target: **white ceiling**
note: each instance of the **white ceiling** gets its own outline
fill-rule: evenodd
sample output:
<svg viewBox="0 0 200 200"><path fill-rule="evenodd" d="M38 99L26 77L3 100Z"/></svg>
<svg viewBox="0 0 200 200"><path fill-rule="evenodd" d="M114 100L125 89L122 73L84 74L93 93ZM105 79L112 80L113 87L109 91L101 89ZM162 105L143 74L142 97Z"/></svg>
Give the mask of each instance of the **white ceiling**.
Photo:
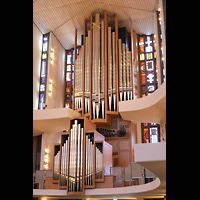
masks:
<svg viewBox="0 0 200 200"><path fill-rule="evenodd" d="M133 30L140 34L150 34L154 33L153 11L158 9L158 0L33 0L33 21L39 28L43 34L47 33L52 31L57 38L61 43L65 49L69 49L74 47L75 28L77 28L77 41L78 45L81 45L81 36L83 33L84 23L84 19L89 21L92 13L100 12L101 16L103 17L104 10L106 10L108 14L109 25L114 23L114 13L116 13L118 17L118 23L119 27L126 27L129 33L130 31L130 18L132 18L132 22Z"/></svg>

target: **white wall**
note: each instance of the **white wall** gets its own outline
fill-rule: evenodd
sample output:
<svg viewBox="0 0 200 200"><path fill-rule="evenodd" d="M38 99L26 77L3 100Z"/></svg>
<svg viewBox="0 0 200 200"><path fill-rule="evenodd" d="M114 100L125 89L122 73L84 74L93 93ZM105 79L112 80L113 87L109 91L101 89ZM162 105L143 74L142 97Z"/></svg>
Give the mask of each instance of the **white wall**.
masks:
<svg viewBox="0 0 200 200"><path fill-rule="evenodd" d="M50 32L49 45L49 51L52 47L54 50L54 62L52 65L49 61L48 67L47 78L47 88L46 93L47 91L46 99L47 109L52 108L62 108L64 105L64 94L65 82L64 78L65 64L65 50L58 40L57 39L52 32ZM43 34L42 33L37 26L33 22L33 110L37 110L38 108L39 94L40 74L41 64L42 48L42 44ZM53 87L52 96L48 96L49 82L50 78L53 82ZM50 59L50 54L49 57Z"/></svg>
<svg viewBox="0 0 200 200"><path fill-rule="evenodd" d="M41 170L45 169L44 168L44 163L45 149L48 149L49 150L48 157L48 166L47 170L52 170L53 168L53 161L54 145L56 143L60 143L61 136L61 132L53 133L48 133L46 132L42 134L41 152L40 169Z"/></svg>
<svg viewBox="0 0 200 200"><path fill-rule="evenodd" d="M33 110L37 110L38 108L39 93L40 75L41 61L42 47L42 43L43 35L41 31L39 29L35 24L33 21Z"/></svg>
<svg viewBox="0 0 200 200"><path fill-rule="evenodd" d="M158 161L162 161L166 160L166 142L159 142L157 143L147 143L135 144L135 162L145 162Z"/></svg>
<svg viewBox="0 0 200 200"><path fill-rule="evenodd" d="M54 50L54 59L53 64L49 62L48 69L48 73L47 90L49 87L49 80L52 80L52 94L50 97L47 93L46 101L47 107L47 109L56 108L62 108L64 105L64 94L65 82L64 78L65 64L65 50L58 40L57 39L51 31L50 36L50 43L49 47L50 49L53 48ZM49 57L50 59L50 54Z"/></svg>

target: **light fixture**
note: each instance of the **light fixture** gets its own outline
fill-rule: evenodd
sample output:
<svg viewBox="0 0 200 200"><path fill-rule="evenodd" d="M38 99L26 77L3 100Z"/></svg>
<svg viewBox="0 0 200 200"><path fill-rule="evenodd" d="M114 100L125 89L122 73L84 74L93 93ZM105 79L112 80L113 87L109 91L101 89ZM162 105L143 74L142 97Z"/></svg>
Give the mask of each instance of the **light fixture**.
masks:
<svg viewBox="0 0 200 200"><path fill-rule="evenodd" d="M48 167L48 156L49 150L47 149L45 149L44 162L44 168L47 169Z"/></svg>
<svg viewBox="0 0 200 200"><path fill-rule="evenodd" d="M48 93L50 97L52 94L52 83L53 83L51 79L49 81L49 93Z"/></svg>
<svg viewBox="0 0 200 200"><path fill-rule="evenodd" d="M54 56L54 50L55 49L51 48L50 58L50 62L53 64Z"/></svg>

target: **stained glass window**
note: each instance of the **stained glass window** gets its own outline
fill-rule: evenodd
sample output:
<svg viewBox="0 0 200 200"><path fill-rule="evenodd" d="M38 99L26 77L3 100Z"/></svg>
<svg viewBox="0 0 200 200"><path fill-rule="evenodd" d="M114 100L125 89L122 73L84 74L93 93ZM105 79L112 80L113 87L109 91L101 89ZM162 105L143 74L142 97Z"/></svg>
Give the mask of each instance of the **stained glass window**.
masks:
<svg viewBox="0 0 200 200"><path fill-rule="evenodd" d="M71 79L71 72L68 72L66 75L66 81L70 81Z"/></svg>
<svg viewBox="0 0 200 200"><path fill-rule="evenodd" d="M44 93L40 93L39 100L40 103L43 103L44 101Z"/></svg>
<svg viewBox="0 0 200 200"><path fill-rule="evenodd" d="M153 57L152 53L147 53L146 55L146 59L149 60L153 58Z"/></svg>
<svg viewBox="0 0 200 200"><path fill-rule="evenodd" d="M45 91L45 86L46 85L42 84L40 86L40 91Z"/></svg>
<svg viewBox="0 0 200 200"><path fill-rule="evenodd" d="M47 51L48 47L48 36L45 36L43 40L43 52Z"/></svg>
<svg viewBox="0 0 200 200"><path fill-rule="evenodd" d="M143 95L142 93L142 97L143 97L147 96L145 92Z"/></svg>
<svg viewBox="0 0 200 200"><path fill-rule="evenodd" d="M144 139L143 143L149 143L149 135L148 128L144 128L143 131L143 141Z"/></svg>
<svg viewBox="0 0 200 200"><path fill-rule="evenodd" d="M142 142L145 143L156 143L161 141L160 132L160 125L155 123L143 123L141 124L142 128Z"/></svg>
<svg viewBox="0 0 200 200"><path fill-rule="evenodd" d="M151 92L155 90L155 86L153 85L149 85L148 88L148 92Z"/></svg>
<svg viewBox="0 0 200 200"><path fill-rule="evenodd" d="M139 51L139 58L140 74L141 80L140 78L141 86L141 97L145 97L145 96L149 95L157 89L157 76L156 69L157 65L156 60L156 53L155 36L153 35L138 35Z"/></svg>
<svg viewBox="0 0 200 200"><path fill-rule="evenodd" d="M140 60L144 60L144 54L140 54Z"/></svg>
<svg viewBox="0 0 200 200"><path fill-rule="evenodd" d="M144 86L142 86L142 92L145 93L146 93L146 87Z"/></svg>
<svg viewBox="0 0 200 200"><path fill-rule="evenodd" d="M150 143L157 143L158 141L158 128L156 127L152 127L154 128L150 128Z"/></svg>
<svg viewBox="0 0 200 200"><path fill-rule="evenodd" d="M146 70L149 71L153 71L154 69L154 64L152 60L151 61L147 61L146 64Z"/></svg>
<svg viewBox="0 0 200 200"><path fill-rule="evenodd" d="M71 53L69 54L67 54L67 64L71 64Z"/></svg>
<svg viewBox="0 0 200 200"><path fill-rule="evenodd" d="M74 71L74 49L71 49L66 51L67 55L66 62L66 79L65 96L65 100L64 107L68 107L72 108L73 98L73 87ZM79 54L80 48L81 47L77 47L77 55Z"/></svg>
<svg viewBox="0 0 200 200"><path fill-rule="evenodd" d="M47 57L47 53L43 53L42 55L42 59L46 59Z"/></svg>
<svg viewBox="0 0 200 200"><path fill-rule="evenodd" d="M153 41L152 43L152 38L150 36L146 36L148 37L145 37L145 48L146 52L152 52L153 50L152 45Z"/></svg>
<svg viewBox="0 0 200 200"><path fill-rule="evenodd" d="M43 109L45 108L46 96L46 76L48 64L48 45L49 33L44 35L43 36L43 41L42 52L41 65L40 78L39 95L38 109L42 110Z"/></svg>
<svg viewBox="0 0 200 200"><path fill-rule="evenodd" d="M67 71L71 71L71 65L67 65Z"/></svg>
<svg viewBox="0 0 200 200"><path fill-rule="evenodd" d="M140 52L144 52L144 38L143 37L139 37L139 44Z"/></svg>
<svg viewBox="0 0 200 200"><path fill-rule="evenodd" d="M152 83L154 82L154 72L147 72L147 82ZM148 86L147 85L147 87L148 87Z"/></svg>
<svg viewBox="0 0 200 200"><path fill-rule="evenodd" d="M141 71L141 83L144 84L146 83L145 72L143 71Z"/></svg>
<svg viewBox="0 0 200 200"><path fill-rule="evenodd" d="M41 76L45 76L46 74L46 61L42 61L42 65Z"/></svg>
<svg viewBox="0 0 200 200"><path fill-rule="evenodd" d="M41 84L45 83L45 76L44 76L42 77L41 78Z"/></svg>

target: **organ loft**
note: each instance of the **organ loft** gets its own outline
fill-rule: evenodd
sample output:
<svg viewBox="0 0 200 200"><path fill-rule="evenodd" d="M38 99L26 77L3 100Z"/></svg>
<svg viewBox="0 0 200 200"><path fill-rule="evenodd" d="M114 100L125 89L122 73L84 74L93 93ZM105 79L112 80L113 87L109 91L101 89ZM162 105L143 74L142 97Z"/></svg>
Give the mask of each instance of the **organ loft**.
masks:
<svg viewBox="0 0 200 200"><path fill-rule="evenodd" d="M134 124L130 121L124 121L119 114L119 102L133 100L148 95L157 88L157 79L158 73L157 66L155 45L156 41L154 35L139 35L132 30L132 20L129 21L131 31L129 34L125 27L118 27L118 18L116 14L109 14L105 11L100 13L91 14L90 19L83 19L84 27L84 31L81 40L82 45L77 47L77 29L75 29L75 41L73 50L67 51L66 62L66 73L65 96L64 107L69 107L80 114L70 119L70 125L60 134L60 143L55 143L53 152L52 183L51 188L67 189L69 195L80 195L84 194L86 188L97 188L108 182L111 167L120 166L128 166L130 162L134 162L134 150L133 146L137 138L136 128L137 124ZM45 102L45 96L41 91L39 98L39 108L40 110ZM142 66L147 68L147 75L145 81L149 81L150 85L143 85L144 75ZM70 67L71 79L68 76L68 63ZM139 49L139 45L143 45L144 53ZM146 60L152 59L152 62L148 64ZM144 86L146 93L143 92ZM41 79L45 78L45 74ZM144 60L142 63L141 58Z"/></svg>

